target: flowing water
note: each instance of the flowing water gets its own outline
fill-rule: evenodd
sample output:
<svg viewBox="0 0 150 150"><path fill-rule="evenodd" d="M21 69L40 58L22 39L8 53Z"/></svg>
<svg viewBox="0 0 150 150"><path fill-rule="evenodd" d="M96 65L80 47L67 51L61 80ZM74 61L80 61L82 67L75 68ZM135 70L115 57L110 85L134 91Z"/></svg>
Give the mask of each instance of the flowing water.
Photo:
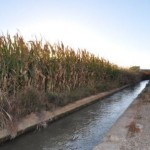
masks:
<svg viewBox="0 0 150 150"><path fill-rule="evenodd" d="M50 124L47 128L40 131L35 131L22 136L0 146L0 150L90 150L100 142L107 132L128 107L135 99L141 92L145 87L148 81L143 81L138 84L134 86L125 89L117 93L113 94L113 95L98 102L82 109L67 116L57 121Z"/></svg>

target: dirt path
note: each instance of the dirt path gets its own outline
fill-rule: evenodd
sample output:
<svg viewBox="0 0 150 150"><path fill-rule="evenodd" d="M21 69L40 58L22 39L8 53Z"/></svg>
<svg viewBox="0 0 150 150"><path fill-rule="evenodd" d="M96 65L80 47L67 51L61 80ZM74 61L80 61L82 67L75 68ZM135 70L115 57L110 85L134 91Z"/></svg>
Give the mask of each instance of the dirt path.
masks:
<svg viewBox="0 0 150 150"><path fill-rule="evenodd" d="M102 143L95 147L94 150L150 150L150 83L145 89L144 91L134 102L120 118L116 123L110 130L107 134Z"/></svg>

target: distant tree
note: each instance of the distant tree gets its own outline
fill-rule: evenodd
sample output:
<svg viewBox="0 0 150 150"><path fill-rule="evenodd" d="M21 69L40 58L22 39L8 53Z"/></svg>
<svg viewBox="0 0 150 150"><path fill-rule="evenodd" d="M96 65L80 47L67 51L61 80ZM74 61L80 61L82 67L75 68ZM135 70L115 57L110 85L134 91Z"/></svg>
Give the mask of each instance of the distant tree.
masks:
<svg viewBox="0 0 150 150"><path fill-rule="evenodd" d="M133 66L128 69L135 72L139 72L140 70L140 66Z"/></svg>

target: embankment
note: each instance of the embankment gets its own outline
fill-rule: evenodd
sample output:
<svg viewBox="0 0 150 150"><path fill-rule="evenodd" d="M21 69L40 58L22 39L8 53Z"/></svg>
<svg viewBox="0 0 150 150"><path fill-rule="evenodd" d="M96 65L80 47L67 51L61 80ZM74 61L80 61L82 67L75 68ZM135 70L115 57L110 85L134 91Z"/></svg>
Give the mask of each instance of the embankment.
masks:
<svg viewBox="0 0 150 150"><path fill-rule="evenodd" d="M100 93L96 95L91 96L86 98L84 98L75 102L59 108L51 112L49 111L44 111L40 113L33 113L27 116L19 122L13 123L14 126L11 126L11 128L0 130L0 143L1 143L14 138L20 135L29 131L43 127L46 127L47 123L54 121L66 115L84 107L99 100L104 98L105 97L109 96L114 93L119 91L127 87L128 85L106 92Z"/></svg>

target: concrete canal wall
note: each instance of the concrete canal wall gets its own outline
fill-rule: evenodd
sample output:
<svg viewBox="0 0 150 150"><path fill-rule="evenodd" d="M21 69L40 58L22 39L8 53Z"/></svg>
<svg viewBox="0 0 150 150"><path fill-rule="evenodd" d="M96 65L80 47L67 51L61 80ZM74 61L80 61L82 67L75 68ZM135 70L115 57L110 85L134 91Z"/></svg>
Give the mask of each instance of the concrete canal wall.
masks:
<svg viewBox="0 0 150 150"><path fill-rule="evenodd" d="M96 95L91 96L86 98L84 98L73 103L67 105L63 107L57 109L52 112L48 111L44 111L40 113L33 113L27 116L18 123L14 123L14 127L12 126L11 128L0 130L0 143L4 142L8 140L13 139L16 137L25 133L32 130L41 128L47 126L47 123L54 121L79 109L81 109L81 108L96 102L117 92L120 91L125 88L129 86L127 85L120 88L115 89L107 92L100 93Z"/></svg>

